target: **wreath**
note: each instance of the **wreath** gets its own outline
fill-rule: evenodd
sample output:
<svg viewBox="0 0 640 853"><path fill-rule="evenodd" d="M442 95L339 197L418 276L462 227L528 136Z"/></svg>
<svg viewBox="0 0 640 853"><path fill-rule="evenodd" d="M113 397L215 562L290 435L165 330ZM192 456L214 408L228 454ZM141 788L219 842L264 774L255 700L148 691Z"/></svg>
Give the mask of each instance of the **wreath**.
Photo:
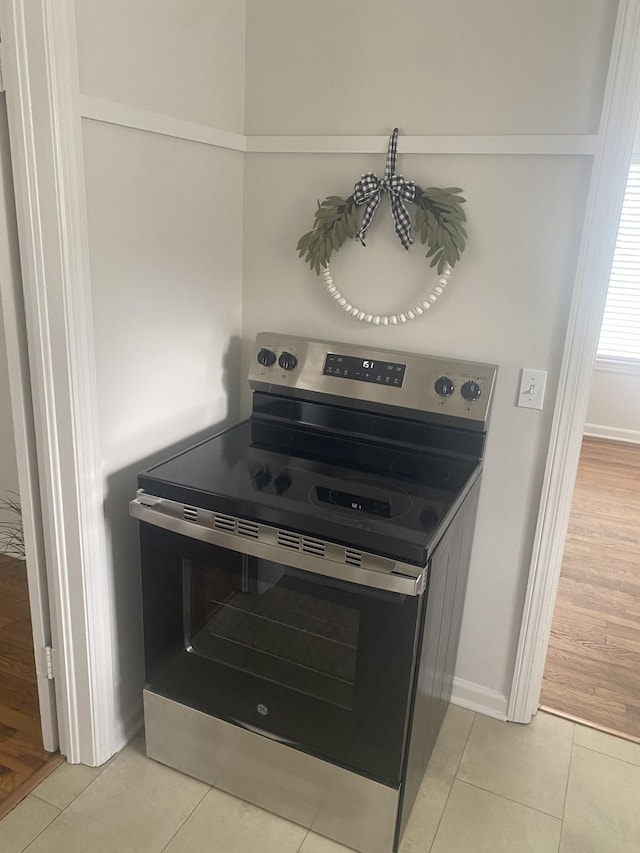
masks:
<svg viewBox="0 0 640 853"><path fill-rule="evenodd" d="M390 138L384 179L380 180L374 173L367 173L355 184L353 193L346 198L334 195L328 197L322 202L318 201L312 230L304 234L297 243L298 254L318 275L322 274L330 294L346 312L358 319L385 325L403 322L421 315L438 299L447 283L450 273L464 250L467 235L463 223L467 220L462 206L465 201L458 187L423 189L395 172L397 153L398 128L395 128ZM440 281L425 300L413 308L395 315L375 315L361 310L349 302L335 287L329 264L332 254L340 249L347 239L358 239L364 247L366 233L384 192L389 193L395 232L406 251L413 242L411 234L412 229L427 247L426 258L431 258L430 267L435 267ZM404 202L415 204L415 214L412 220Z"/></svg>

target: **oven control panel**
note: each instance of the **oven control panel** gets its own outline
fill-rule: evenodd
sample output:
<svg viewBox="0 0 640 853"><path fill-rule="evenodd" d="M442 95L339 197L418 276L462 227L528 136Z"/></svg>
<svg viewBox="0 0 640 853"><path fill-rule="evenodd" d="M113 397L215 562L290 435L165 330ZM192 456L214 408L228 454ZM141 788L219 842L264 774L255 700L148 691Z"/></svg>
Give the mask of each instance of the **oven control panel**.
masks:
<svg viewBox="0 0 640 853"><path fill-rule="evenodd" d="M394 387L402 387L406 368L406 364L386 361L375 356L366 358L357 357L335 353L327 353L324 366L323 375L333 376L338 378L349 379Z"/></svg>
<svg viewBox="0 0 640 853"><path fill-rule="evenodd" d="M414 353L402 353L370 347L315 340L261 331L257 337L249 373L249 384L255 390L302 396L305 392L343 398L346 404L409 410L416 416L426 420L437 414L465 422L469 427L482 428L488 416L497 370L494 365L457 360Z"/></svg>

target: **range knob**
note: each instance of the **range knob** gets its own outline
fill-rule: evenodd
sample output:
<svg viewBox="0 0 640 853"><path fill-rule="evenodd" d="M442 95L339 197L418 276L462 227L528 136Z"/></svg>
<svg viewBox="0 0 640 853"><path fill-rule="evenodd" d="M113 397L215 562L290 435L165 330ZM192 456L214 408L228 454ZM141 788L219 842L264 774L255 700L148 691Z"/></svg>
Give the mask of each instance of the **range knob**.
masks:
<svg viewBox="0 0 640 853"><path fill-rule="evenodd" d="M278 363L281 368L288 371L293 370L296 366L298 362L296 357L292 354L286 351L285 351L279 356Z"/></svg>
<svg viewBox="0 0 640 853"><path fill-rule="evenodd" d="M437 394L443 397L448 397L453 393L454 389L454 385L451 379L445 376L442 376L436 380L434 387Z"/></svg>
<svg viewBox="0 0 640 853"><path fill-rule="evenodd" d="M274 353L270 350L266 348L261 348L257 356L257 361L262 365L268 367L272 366L276 362L276 357Z"/></svg>
<svg viewBox="0 0 640 853"><path fill-rule="evenodd" d="M470 401L477 400L481 395L481 389L477 382L470 380L461 385L461 394L465 400Z"/></svg>

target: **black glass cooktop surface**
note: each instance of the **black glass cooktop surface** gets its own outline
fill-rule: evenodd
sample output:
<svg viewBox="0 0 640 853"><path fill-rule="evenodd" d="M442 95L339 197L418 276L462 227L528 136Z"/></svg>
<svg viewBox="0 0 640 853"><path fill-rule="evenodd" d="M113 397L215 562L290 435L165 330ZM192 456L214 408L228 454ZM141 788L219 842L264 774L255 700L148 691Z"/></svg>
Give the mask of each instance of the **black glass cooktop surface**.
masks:
<svg viewBox="0 0 640 853"><path fill-rule="evenodd" d="M480 471L476 460L388 445L341 435L331 435L309 428L266 423L259 420L247 420L151 468L137 479L139 486L151 495L287 529L421 565Z"/></svg>

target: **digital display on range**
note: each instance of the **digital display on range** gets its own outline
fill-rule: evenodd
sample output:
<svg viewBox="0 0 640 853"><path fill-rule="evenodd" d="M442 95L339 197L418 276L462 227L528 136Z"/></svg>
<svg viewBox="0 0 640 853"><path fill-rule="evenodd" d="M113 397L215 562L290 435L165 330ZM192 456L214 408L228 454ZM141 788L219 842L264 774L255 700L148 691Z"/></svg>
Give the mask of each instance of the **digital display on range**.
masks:
<svg viewBox="0 0 640 853"><path fill-rule="evenodd" d="M365 359L338 354L328 353L324 364L323 375L327 375L388 386L402 387L407 365L375 359Z"/></svg>
<svg viewBox="0 0 640 853"><path fill-rule="evenodd" d="M319 500L339 506L359 511L378 515L389 518L391 515L391 508L389 502L342 491L328 488L321 486L316 486L316 493Z"/></svg>

